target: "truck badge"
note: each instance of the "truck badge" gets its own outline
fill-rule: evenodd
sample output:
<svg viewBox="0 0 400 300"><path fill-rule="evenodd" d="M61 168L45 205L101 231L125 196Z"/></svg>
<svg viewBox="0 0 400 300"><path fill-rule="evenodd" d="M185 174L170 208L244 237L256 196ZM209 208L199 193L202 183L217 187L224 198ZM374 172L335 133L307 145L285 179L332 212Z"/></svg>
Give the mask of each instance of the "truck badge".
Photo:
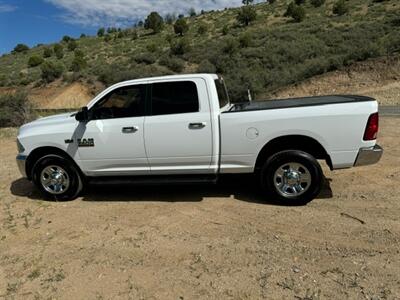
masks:
<svg viewBox="0 0 400 300"><path fill-rule="evenodd" d="M94 139L92 138L89 138L85 139L77 139L78 145L78 147L93 147L95 146Z"/></svg>

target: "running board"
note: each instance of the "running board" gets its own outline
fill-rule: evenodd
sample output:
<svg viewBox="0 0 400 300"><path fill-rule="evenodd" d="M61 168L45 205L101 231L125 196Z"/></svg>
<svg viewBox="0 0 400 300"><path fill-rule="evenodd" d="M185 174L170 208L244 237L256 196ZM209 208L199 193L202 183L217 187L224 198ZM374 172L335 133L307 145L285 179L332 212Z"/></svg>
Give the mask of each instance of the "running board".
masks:
<svg viewBox="0 0 400 300"><path fill-rule="evenodd" d="M126 184L133 185L154 185L187 184L191 185L194 184L216 184L218 179L218 175L179 175L157 176L150 176L120 176L116 177L112 176L108 177L89 177L89 183L95 185L122 185Z"/></svg>

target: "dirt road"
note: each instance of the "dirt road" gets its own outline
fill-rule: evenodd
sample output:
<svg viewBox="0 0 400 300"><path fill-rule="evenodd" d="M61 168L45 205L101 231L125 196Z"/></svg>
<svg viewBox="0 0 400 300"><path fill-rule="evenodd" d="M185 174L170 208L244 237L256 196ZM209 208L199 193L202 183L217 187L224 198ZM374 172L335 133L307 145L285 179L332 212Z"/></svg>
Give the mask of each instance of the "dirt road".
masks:
<svg viewBox="0 0 400 300"><path fill-rule="evenodd" d="M400 299L400 118L382 118L382 132L379 141L386 151L381 163L376 166L331 172L325 169L328 182L319 198L305 207L282 207L270 204L254 191L254 187L250 180L223 184L216 186L200 186L157 188L141 188L125 186L93 188L82 198L72 202L56 203L43 201L31 184L19 176L14 160L16 149L13 137L2 137L0 145L0 299L222 299Z"/></svg>

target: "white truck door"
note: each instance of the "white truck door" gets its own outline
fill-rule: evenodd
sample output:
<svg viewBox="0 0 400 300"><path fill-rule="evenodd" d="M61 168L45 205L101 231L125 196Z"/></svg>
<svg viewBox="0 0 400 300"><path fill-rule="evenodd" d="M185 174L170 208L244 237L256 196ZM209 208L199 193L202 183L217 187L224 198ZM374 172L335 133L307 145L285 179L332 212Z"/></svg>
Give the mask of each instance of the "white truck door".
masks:
<svg viewBox="0 0 400 300"><path fill-rule="evenodd" d="M86 123L80 123L83 127L78 150L83 168L87 174L94 176L98 175L144 175L150 173L150 169L146 155L144 144L144 121L145 109L146 85L131 85L118 88L110 92L96 103L88 112L90 120Z"/></svg>
<svg viewBox="0 0 400 300"><path fill-rule="evenodd" d="M146 150L151 169L151 173L155 175L168 174L205 174L214 172L210 168L212 153L212 145L213 135L209 102L205 80L198 78L187 80L157 82L150 84L150 115L145 118L145 142Z"/></svg>

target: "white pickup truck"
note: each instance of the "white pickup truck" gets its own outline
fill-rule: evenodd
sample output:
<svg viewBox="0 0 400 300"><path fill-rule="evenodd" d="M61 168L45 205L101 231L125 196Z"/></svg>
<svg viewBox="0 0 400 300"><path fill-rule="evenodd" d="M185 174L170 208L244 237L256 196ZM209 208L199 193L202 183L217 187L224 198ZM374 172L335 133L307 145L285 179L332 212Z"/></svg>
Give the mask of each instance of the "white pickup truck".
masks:
<svg viewBox="0 0 400 300"><path fill-rule="evenodd" d="M194 74L142 79L122 82L112 86L101 93L79 112L42 118L21 127L17 141L19 152L17 160L20 171L47 196L57 200L75 199L88 181L131 180L141 183L202 182L216 182L220 175L231 173L255 173L267 198L286 204L303 204L313 199L319 194L324 176L317 160L325 160L331 170L376 163L384 151L376 143L378 128L378 105L375 99L359 96L327 96L257 102L230 103L223 79L214 74Z"/></svg>

